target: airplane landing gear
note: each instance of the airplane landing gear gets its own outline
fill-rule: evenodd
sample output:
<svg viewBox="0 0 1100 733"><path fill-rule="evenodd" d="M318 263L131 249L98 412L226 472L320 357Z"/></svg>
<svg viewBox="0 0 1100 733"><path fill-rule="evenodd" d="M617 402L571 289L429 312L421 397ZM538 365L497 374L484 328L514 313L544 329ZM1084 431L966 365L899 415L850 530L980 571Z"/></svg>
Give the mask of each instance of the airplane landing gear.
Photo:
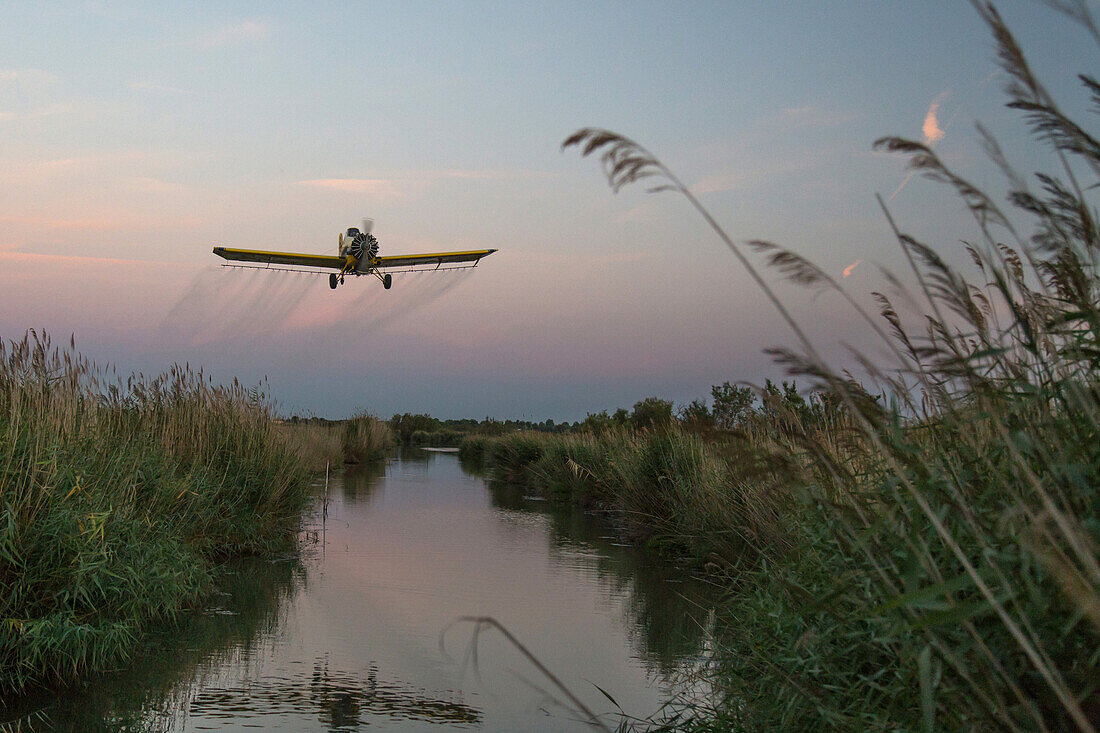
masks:
<svg viewBox="0 0 1100 733"><path fill-rule="evenodd" d="M388 273L384 275L383 280L382 279L384 289L390 289L392 284L392 275Z"/></svg>
<svg viewBox="0 0 1100 733"><path fill-rule="evenodd" d="M329 275L329 285L330 289L336 289L338 283L338 279L337 274L333 273Z"/></svg>

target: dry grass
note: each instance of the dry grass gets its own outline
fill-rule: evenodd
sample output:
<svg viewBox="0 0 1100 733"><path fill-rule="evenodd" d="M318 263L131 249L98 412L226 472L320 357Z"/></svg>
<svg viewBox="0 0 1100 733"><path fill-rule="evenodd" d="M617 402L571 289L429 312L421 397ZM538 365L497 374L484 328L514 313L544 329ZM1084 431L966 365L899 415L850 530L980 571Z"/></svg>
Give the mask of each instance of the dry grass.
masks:
<svg viewBox="0 0 1100 733"><path fill-rule="evenodd" d="M277 434L279 438L309 471L316 473L325 471L327 467L336 467L342 464L343 456L343 443L342 434L338 426L303 421L296 424L284 423L278 426Z"/></svg>
<svg viewBox="0 0 1100 733"><path fill-rule="evenodd" d="M880 139L876 147L909 156L912 170L953 189L975 218L975 241L963 245L974 266L967 273L952 267L936 249L901 231L884 205L883 210L911 267L916 296L905 294L907 312L880 293L877 319L812 262L768 242L736 243L669 169L635 142L611 132L585 128L565 141L586 154L600 153L613 189L647 177L686 198L736 256L794 330L799 346L770 352L793 374L807 379L840 412L846 425L823 429L788 420L763 436L791 458L798 502L782 519L794 548L766 570L731 578L729 635L719 652L710 700L686 700L669 708L670 725L724 729L921 729L1094 730L1100 723L1100 512L1100 250L1094 200L1100 166L1100 141L1067 116L1034 77L1018 45L991 4L973 3L994 36L1010 102L1049 150L1055 171L1028 181L1012 170L999 146L983 131L987 148L1011 188L1008 211L952 170L926 145L898 138ZM886 365L856 355L875 399L842 369L831 366L748 257L748 248L763 253L767 264L797 284L839 292L894 356ZM1087 5L1073 1L1049 4L1081 21L1100 45ZM1100 101L1100 82L1082 75L1086 93ZM903 278L889 275L894 288L907 294Z"/></svg>

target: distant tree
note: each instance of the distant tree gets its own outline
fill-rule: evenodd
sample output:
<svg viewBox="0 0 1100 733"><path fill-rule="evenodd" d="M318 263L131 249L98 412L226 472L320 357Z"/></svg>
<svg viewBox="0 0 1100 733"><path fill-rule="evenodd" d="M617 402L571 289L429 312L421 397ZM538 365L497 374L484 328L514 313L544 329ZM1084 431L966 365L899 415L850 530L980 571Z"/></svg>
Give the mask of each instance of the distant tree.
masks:
<svg viewBox="0 0 1100 733"><path fill-rule="evenodd" d="M408 444L414 432L418 431L433 432L442 429L442 424L438 419L426 414L415 414L405 413L400 415L396 414L390 419L390 426L397 438L404 444Z"/></svg>
<svg viewBox="0 0 1100 733"><path fill-rule="evenodd" d="M505 423L487 416L478 426L478 432L488 435L502 435L506 430Z"/></svg>
<svg viewBox="0 0 1100 733"><path fill-rule="evenodd" d="M734 385L727 381L720 385L716 385L711 387L712 401L712 415L715 426L720 429L731 430L743 424L752 412L756 397L752 389L746 386Z"/></svg>
<svg viewBox="0 0 1100 733"><path fill-rule="evenodd" d="M712 429L714 425L714 420L712 415L705 402L701 400L695 400L680 409L679 418L686 429L700 432Z"/></svg>
<svg viewBox="0 0 1100 733"><path fill-rule="evenodd" d="M624 408L618 408L610 417L611 424L617 427L624 427L628 425L630 421L630 413Z"/></svg>
<svg viewBox="0 0 1100 733"><path fill-rule="evenodd" d="M634 405L630 420L632 426L636 429L649 429L669 425L673 419L673 402L653 396L645 398Z"/></svg>
<svg viewBox="0 0 1100 733"><path fill-rule="evenodd" d="M813 406L814 398L812 394L809 401L799 393L796 383L783 381L780 386L769 380L765 380L763 405L760 412L781 431L789 435L797 434L817 420Z"/></svg>
<svg viewBox="0 0 1100 733"><path fill-rule="evenodd" d="M585 418L578 427L582 430L593 433L595 435L599 435L607 431L612 426L612 421L606 410L595 413L588 413Z"/></svg>

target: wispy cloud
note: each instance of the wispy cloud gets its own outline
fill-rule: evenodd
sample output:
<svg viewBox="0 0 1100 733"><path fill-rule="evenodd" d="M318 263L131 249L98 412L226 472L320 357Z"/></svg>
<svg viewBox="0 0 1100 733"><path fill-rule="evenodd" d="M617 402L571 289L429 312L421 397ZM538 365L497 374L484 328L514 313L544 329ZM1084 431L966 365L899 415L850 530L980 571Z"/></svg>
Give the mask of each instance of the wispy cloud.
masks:
<svg viewBox="0 0 1100 733"><path fill-rule="evenodd" d="M300 180L295 184L363 195L369 195L382 199L399 200L421 195L432 186L446 180L521 180L556 176L561 174L522 170L476 170L442 169L438 170L419 170L391 173L375 178L336 178Z"/></svg>
<svg viewBox="0 0 1100 733"><path fill-rule="evenodd" d="M863 262L860 258L855 261L843 269L843 278L849 277L856 268Z"/></svg>
<svg viewBox="0 0 1100 733"><path fill-rule="evenodd" d="M70 178L77 174L102 175L103 180L114 180L119 178L122 171L143 167L166 159L169 154L165 152L132 150L123 150L46 160L7 159L0 161L0 182L7 184L16 184L27 185L46 182L61 177Z"/></svg>
<svg viewBox="0 0 1100 733"><path fill-rule="evenodd" d="M220 27L203 34L196 39L195 44L204 48L211 48L222 47L236 43L253 41L262 39L267 36L268 30L267 20L261 19L250 19L238 23Z"/></svg>
<svg viewBox="0 0 1100 733"><path fill-rule="evenodd" d="M365 179L353 178L344 179L318 179L298 181L297 184L307 186L332 190L360 195L365 195L382 200L402 200L423 192L429 183L424 181L420 182L386 178Z"/></svg>
<svg viewBox="0 0 1100 733"><path fill-rule="evenodd" d="M947 98L948 92L944 91L931 102L922 126L922 134L926 145L933 145L941 141L944 137L946 133L940 125L938 118L938 111L943 100Z"/></svg>
<svg viewBox="0 0 1100 733"><path fill-rule="evenodd" d="M938 143L945 137L946 133L939 121L938 115L941 104L949 95L949 91L943 91L931 101L922 125L922 132L923 142L930 147ZM916 172L910 172L890 196L888 200L891 200L898 195L914 176Z"/></svg>
<svg viewBox="0 0 1100 733"><path fill-rule="evenodd" d="M136 176L130 179L131 184L136 190L159 193L166 192L178 192L186 187L179 184L166 181L157 178L145 176Z"/></svg>
<svg viewBox="0 0 1100 733"><path fill-rule="evenodd" d="M57 264L99 265L126 266L137 266L141 267L156 266L178 266L178 263L155 260L144 260L76 255L63 255L27 252L7 250L0 246L0 261L19 262L39 262Z"/></svg>
<svg viewBox="0 0 1100 733"><path fill-rule="evenodd" d="M0 69L0 85L6 86L11 85L18 85L24 87L38 88L56 83L59 78L51 72L39 69Z"/></svg>
<svg viewBox="0 0 1100 733"><path fill-rule="evenodd" d="M65 218L46 216L0 216L0 224L7 224L51 230L118 231L138 231L162 228L168 226L179 228L189 228L202 225L205 221L196 217L174 217L170 219L159 219L121 213L75 218Z"/></svg>
<svg viewBox="0 0 1100 733"><path fill-rule="evenodd" d="M130 89L141 91L160 92L187 95L193 95L197 93L194 91L182 88L166 85L157 84L149 82L135 82L130 85Z"/></svg>

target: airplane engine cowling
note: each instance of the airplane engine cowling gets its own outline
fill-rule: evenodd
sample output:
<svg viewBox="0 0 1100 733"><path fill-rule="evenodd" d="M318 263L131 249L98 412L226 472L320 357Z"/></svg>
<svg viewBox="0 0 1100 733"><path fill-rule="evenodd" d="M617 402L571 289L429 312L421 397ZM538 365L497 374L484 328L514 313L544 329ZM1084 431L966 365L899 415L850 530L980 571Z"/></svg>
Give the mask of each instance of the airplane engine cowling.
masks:
<svg viewBox="0 0 1100 733"><path fill-rule="evenodd" d="M379 249L378 241L373 235L362 232L356 232L351 242L347 247L347 253L353 256L360 261L367 260L371 260L377 256Z"/></svg>

